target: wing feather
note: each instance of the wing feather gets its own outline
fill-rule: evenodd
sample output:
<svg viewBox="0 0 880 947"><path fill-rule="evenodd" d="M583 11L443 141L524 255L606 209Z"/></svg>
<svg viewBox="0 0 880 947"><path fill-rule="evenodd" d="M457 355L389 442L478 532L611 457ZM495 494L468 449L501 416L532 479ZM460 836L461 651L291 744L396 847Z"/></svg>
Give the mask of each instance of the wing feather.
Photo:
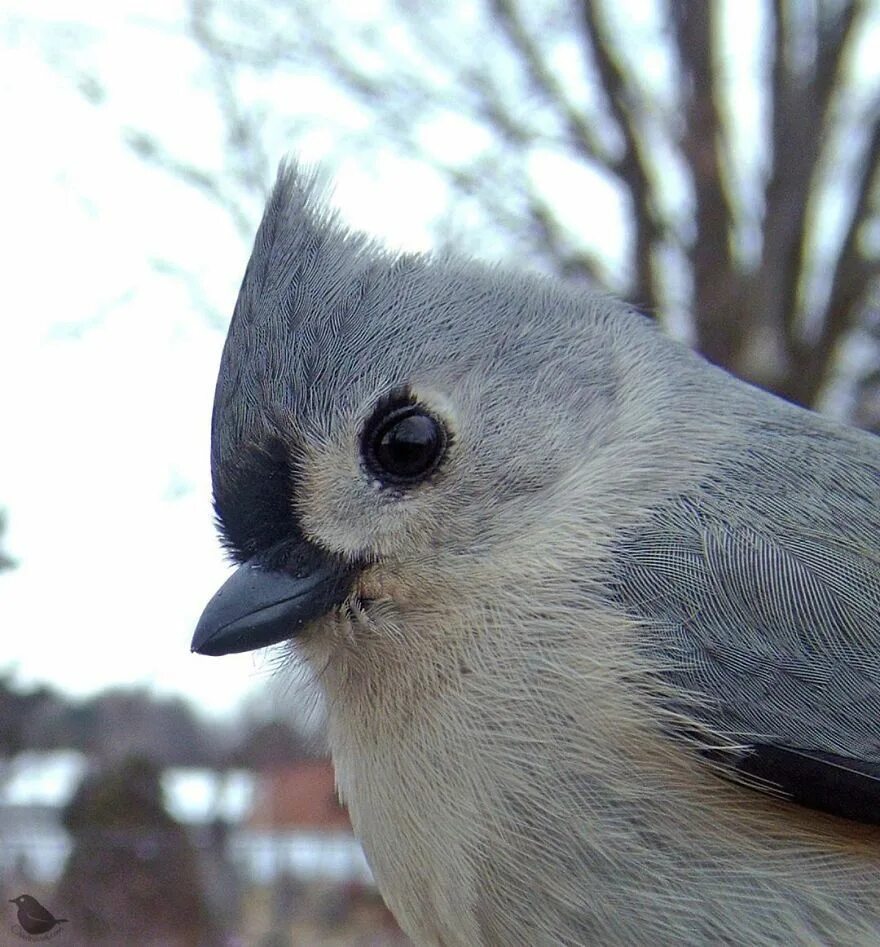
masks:
<svg viewBox="0 0 880 947"><path fill-rule="evenodd" d="M737 750L719 755L707 747L707 754L727 760L753 784L783 793L802 804L870 822L880 822L880 446L870 438L857 442L871 449L853 452L844 440L817 464L795 471L780 463L780 445L803 449L803 436L785 429L775 442L766 426L756 433L746 462L717 467L712 477L653 511L648 521L618 537L614 552L613 594L645 629L642 643L665 680L681 695L674 709L727 740Z"/></svg>

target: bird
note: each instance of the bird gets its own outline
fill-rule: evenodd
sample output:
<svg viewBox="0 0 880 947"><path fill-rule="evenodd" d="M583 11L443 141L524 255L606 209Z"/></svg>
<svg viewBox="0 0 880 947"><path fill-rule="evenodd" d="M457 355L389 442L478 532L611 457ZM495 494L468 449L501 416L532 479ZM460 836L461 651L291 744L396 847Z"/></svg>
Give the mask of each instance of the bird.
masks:
<svg viewBox="0 0 880 947"><path fill-rule="evenodd" d="M57 918L35 898L25 893L9 901L17 906L17 920L21 928L29 935L39 935L47 933L54 929L58 924L67 923L67 918Z"/></svg>
<svg viewBox="0 0 880 947"><path fill-rule="evenodd" d="M545 276L441 253L395 252L341 222L321 174L289 160L282 164L255 239L221 357L211 424L211 471L216 522L236 569L206 606L193 636L192 651L215 656L274 646L280 663L302 662L326 698L328 741L339 791L386 903L412 941L428 946L880 944L880 439L747 385L663 333L654 320L612 296Z"/></svg>

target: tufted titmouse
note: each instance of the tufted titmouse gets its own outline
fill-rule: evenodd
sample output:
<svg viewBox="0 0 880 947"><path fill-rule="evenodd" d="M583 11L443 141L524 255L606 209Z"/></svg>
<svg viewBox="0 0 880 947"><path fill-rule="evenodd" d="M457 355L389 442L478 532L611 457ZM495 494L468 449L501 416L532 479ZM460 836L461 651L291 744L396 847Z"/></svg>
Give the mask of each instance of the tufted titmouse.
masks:
<svg viewBox="0 0 880 947"><path fill-rule="evenodd" d="M747 386L662 335L651 321L610 297L461 260L389 253L337 222L312 175L284 166L258 232L222 358L213 416L212 473L218 523L238 569L206 608L192 644L198 653L219 654L279 644L309 663L327 698L329 740L342 796L387 903L416 943L438 945L880 944L880 495L880 441Z"/></svg>

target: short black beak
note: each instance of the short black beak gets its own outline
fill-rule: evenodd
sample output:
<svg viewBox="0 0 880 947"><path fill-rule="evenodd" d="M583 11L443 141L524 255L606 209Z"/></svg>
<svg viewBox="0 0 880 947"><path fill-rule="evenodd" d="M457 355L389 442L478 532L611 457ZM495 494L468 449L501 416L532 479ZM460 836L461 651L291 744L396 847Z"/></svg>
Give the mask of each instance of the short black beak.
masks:
<svg viewBox="0 0 880 947"><path fill-rule="evenodd" d="M330 556L304 540L287 555L283 568L271 568L257 560L246 561L220 588L203 611L191 644L191 651L213 656L255 650L295 636L310 621L324 614L343 601L351 589L356 566Z"/></svg>

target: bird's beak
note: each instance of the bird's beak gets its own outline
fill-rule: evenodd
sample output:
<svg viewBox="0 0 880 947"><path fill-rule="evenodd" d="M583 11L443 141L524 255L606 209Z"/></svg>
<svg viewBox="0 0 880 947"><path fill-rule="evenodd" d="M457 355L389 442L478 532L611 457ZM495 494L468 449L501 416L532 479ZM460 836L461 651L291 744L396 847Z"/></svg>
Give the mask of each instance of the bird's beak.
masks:
<svg viewBox="0 0 880 947"><path fill-rule="evenodd" d="M330 556L306 541L301 541L287 557L283 568L271 568L257 560L251 560L241 565L221 587L207 605L197 625L191 645L192 652L214 656L253 650L274 644L297 635L308 622L326 613L345 599L351 589L356 567Z"/></svg>

